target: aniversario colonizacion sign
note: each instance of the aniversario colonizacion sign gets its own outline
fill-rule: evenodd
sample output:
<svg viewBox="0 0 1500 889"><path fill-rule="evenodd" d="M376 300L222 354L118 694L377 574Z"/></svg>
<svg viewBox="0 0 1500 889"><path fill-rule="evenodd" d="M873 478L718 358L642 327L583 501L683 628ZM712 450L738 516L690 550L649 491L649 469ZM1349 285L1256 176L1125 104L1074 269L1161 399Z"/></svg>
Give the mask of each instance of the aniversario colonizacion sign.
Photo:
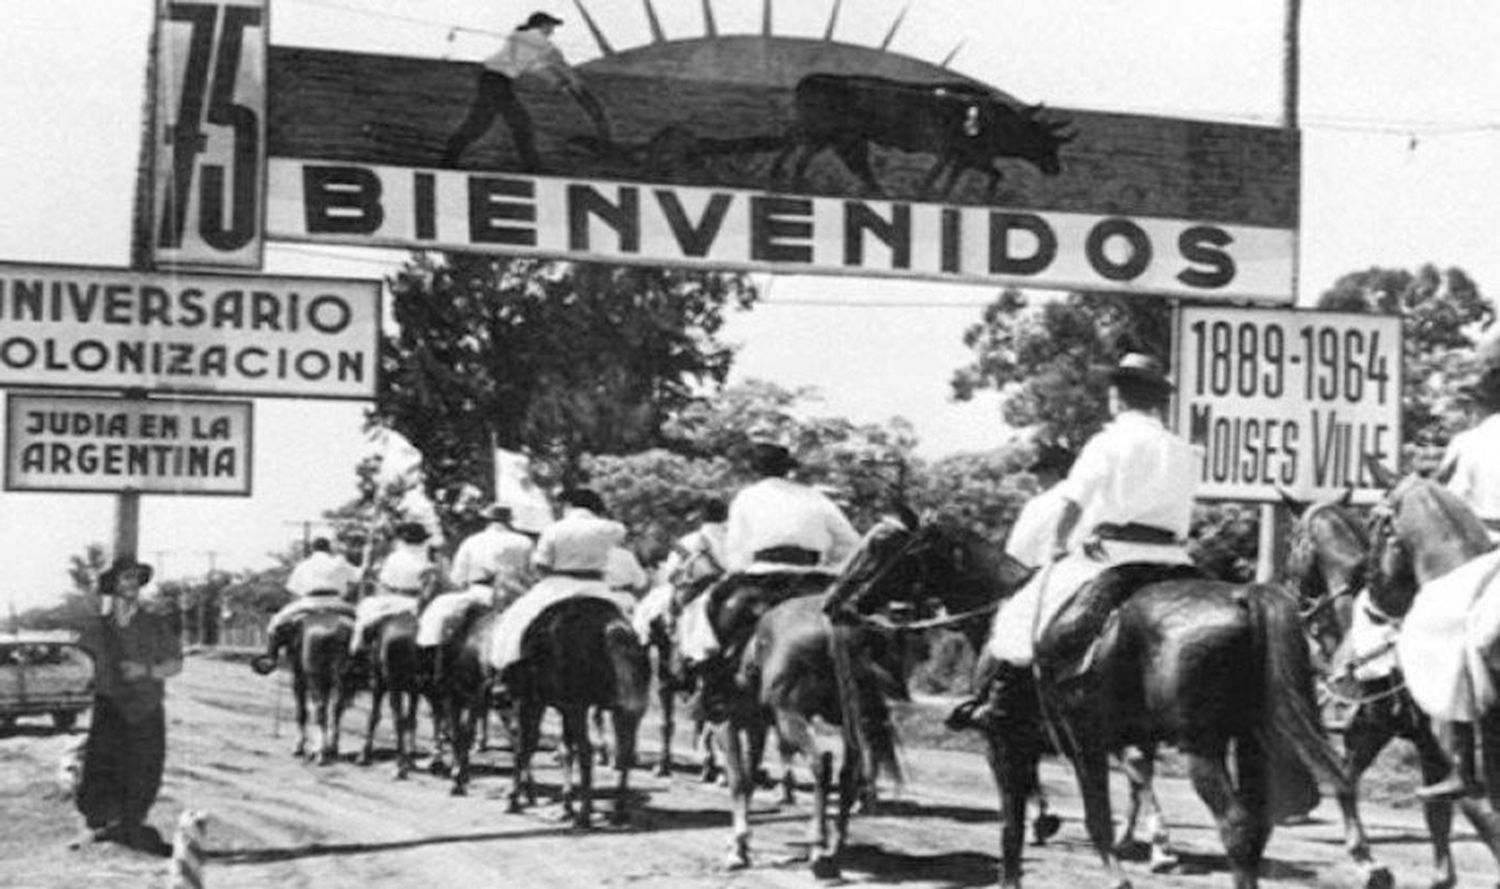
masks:
<svg viewBox="0 0 1500 889"><path fill-rule="evenodd" d="M1180 309L1178 334L1176 428L1204 450L1199 496L1244 500L1276 500L1278 486L1298 497L1312 499L1339 495L1351 487L1361 502L1371 502L1379 492L1363 461L1368 456L1390 466L1398 455L1401 438L1402 331L1399 317L1291 310L1241 309L1195 306Z"/></svg>
<svg viewBox="0 0 1500 889"><path fill-rule="evenodd" d="M251 493L252 404L248 401L160 400L12 393L7 401L5 489L11 491L94 492L140 491L144 493L247 495Z"/></svg>
<svg viewBox="0 0 1500 889"><path fill-rule="evenodd" d="M139 272L98 268L0 264L0 386L132 389L167 392L364 399L375 393L378 349L379 285L373 281Z"/></svg>

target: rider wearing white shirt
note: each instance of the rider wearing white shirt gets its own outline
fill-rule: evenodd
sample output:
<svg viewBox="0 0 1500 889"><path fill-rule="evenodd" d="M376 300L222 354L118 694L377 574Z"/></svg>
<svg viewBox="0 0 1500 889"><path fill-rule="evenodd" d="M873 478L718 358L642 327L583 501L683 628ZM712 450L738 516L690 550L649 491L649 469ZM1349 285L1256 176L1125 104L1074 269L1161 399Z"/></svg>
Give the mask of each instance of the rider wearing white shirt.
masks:
<svg viewBox="0 0 1500 889"><path fill-rule="evenodd" d="M786 449L775 444L759 443L752 446L751 467L762 478L738 492L729 505L726 535L727 570L740 573L806 572L837 573L859 544L859 536L840 508L822 492L785 477L797 463Z"/></svg>
<svg viewBox="0 0 1500 889"><path fill-rule="evenodd" d="M486 664L498 674L520 659L522 639L531 622L550 606L571 597L590 596L619 605L604 580L612 549L622 544L627 531L621 523L604 517L605 506L598 494L590 489L576 489L564 493L561 499L565 505L562 518L542 531L532 557L533 566L545 576L504 611L496 622L486 653Z"/></svg>
<svg viewBox="0 0 1500 889"><path fill-rule="evenodd" d="M1057 483L1066 476L1073 460L1071 453L1057 445L1049 444L1041 447L1028 470L1037 480L1041 492L1026 500L1007 536L1005 551L1024 565L1037 569L1051 560L1053 555L1056 527L1062 516L1067 502Z"/></svg>
<svg viewBox="0 0 1500 889"><path fill-rule="evenodd" d="M1437 475L1454 494L1470 506L1494 536L1500 529L1500 446L1500 368L1489 368L1476 383L1463 391L1484 417L1477 425L1456 435L1451 439Z"/></svg>
<svg viewBox="0 0 1500 889"><path fill-rule="evenodd" d="M1132 563L1191 566L1184 544L1189 528L1200 458L1196 449L1164 427L1161 417L1174 389L1153 357L1129 353L1110 375L1110 405L1114 418L1085 445L1065 480L1055 488L1065 503L1052 540L1053 560L1016 594L1004 602L995 617L987 652L1011 670L1031 668L1036 640L1062 608L1089 583L1114 566ZM969 717L956 711L955 721L983 723L1008 707L1003 673L987 697L982 689L971 706L987 703ZM1088 535L1082 547L1070 550L1069 543L1081 527Z"/></svg>
<svg viewBox="0 0 1500 889"><path fill-rule="evenodd" d="M268 673L274 668L280 648L290 643L288 634L293 623L300 615L313 611L334 610L352 614L353 610L345 598L359 579L359 572L343 555L333 552L332 544L327 538L319 537L311 542L309 555L294 567L287 580L286 589L296 598L275 613L267 624L268 646L265 656L256 660L255 669Z"/></svg>

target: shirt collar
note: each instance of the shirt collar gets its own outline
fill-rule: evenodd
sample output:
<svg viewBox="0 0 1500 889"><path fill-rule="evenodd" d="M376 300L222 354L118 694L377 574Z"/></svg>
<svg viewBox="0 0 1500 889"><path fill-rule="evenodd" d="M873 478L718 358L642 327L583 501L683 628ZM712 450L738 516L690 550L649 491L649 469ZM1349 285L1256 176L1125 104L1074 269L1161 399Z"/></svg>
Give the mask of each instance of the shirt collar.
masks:
<svg viewBox="0 0 1500 889"><path fill-rule="evenodd" d="M1164 424L1160 417L1152 413L1148 413L1132 410L1125 410L1116 416L1112 422L1122 426L1144 426L1156 429L1164 428Z"/></svg>

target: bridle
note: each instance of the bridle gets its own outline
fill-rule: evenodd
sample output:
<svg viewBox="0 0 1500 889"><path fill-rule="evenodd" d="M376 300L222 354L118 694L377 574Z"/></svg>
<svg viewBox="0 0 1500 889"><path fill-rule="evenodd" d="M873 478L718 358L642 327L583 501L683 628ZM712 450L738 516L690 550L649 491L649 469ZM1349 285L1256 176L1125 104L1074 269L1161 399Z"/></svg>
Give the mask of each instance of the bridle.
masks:
<svg viewBox="0 0 1500 889"><path fill-rule="evenodd" d="M854 605L863 593L877 586L906 558L917 558L918 574L914 585L920 589L928 589L931 570L923 550L932 546L925 533L926 527L909 532L909 536L884 562L871 577L860 584L860 595L845 596L830 615L835 620L859 625L883 632L918 632L957 625L982 616L992 614L999 609L1002 599L953 615L946 614L918 621L897 622L881 614L866 614L849 605Z"/></svg>

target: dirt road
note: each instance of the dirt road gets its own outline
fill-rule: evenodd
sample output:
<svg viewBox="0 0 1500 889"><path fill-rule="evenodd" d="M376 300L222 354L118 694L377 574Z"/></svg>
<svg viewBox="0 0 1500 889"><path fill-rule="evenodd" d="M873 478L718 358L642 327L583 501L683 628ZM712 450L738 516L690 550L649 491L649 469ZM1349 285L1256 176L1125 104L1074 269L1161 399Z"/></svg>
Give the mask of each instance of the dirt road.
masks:
<svg viewBox="0 0 1500 889"><path fill-rule="evenodd" d="M809 887L817 884L803 866L789 861L804 830L805 806L781 809L770 792L759 795L754 817L756 866L731 874L719 868L728 835L727 794L685 770L666 780L635 772L640 804L632 827L577 833L564 824L554 801L559 776L548 755L538 759L543 803L522 815L505 815L503 795L509 784L509 752L483 752L471 796L454 800L442 780L421 773L397 782L389 761L364 769L348 761L321 768L294 760L289 693L276 691L285 678L255 678L243 664L194 657L170 688L168 781L151 820L168 836L179 812L188 807L210 813L208 886L340 889L509 886L526 887ZM997 839L993 788L980 758L972 753L908 749L909 785L880 815L856 818L844 862L845 881L929 889L991 885L994 880ZM68 847L77 830L76 815L54 789L56 762L69 738L44 732L40 724L0 740L0 887L161 887L166 863L109 846ZM1268 886L1355 885L1355 875L1342 861L1336 817L1326 803L1314 825L1278 829L1269 850ZM1161 788L1188 873L1151 876L1143 864L1128 865L1137 887L1227 887L1228 879L1206 811L1182 781L1166 779ZM1044 774L1065 825L1048 849L1027 848L1028 886L1106 886L1084 835L1069 774L1060 767ZM1417 812L1370 806L1365 813L1378 856L1394 870L1400 886L1427 885L1428 851ZM1466 831L1458 844L1464 886L1494 885L1493 867ZM648 765L657 757L654 728L641 737ZM358 749L355 733L345 733L344 751ZM345 724L362 730L362 707ZM388 725L377 738L389 747Z"/></svg>

